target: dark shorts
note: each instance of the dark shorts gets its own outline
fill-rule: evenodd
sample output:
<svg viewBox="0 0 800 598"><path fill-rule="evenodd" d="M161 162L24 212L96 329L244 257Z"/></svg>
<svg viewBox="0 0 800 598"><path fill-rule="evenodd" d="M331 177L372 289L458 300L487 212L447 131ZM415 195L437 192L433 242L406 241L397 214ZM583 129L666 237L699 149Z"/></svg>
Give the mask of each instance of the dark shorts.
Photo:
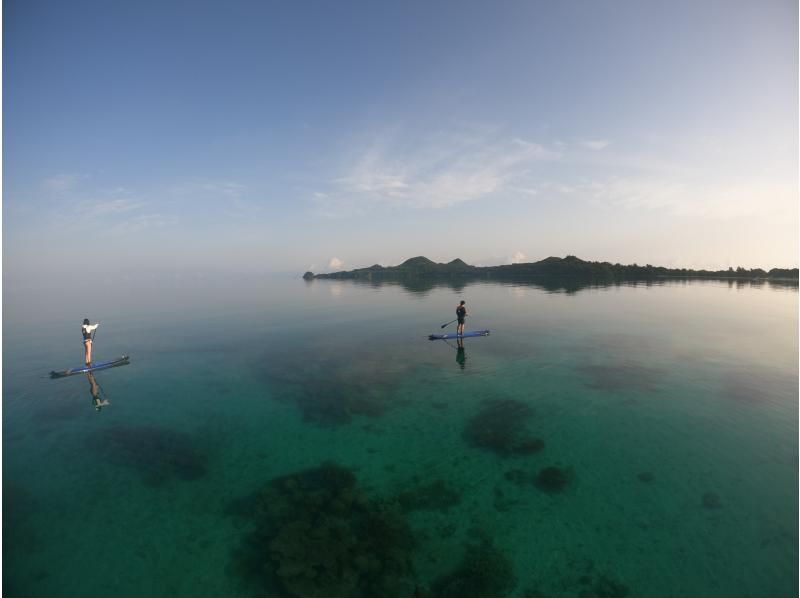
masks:
<svg viewBox="0 0 800 598"><path fill-rule="evenodd" d="M465 323L465 319L463 318L458 318L457 321L459 325L463 324Z"/></svg>

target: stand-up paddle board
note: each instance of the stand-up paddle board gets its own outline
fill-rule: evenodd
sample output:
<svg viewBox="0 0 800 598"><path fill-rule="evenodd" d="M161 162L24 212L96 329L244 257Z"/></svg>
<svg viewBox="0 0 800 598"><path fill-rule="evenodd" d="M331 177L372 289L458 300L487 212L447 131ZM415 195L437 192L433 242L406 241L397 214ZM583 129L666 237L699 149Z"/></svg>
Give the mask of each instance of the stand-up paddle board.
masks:
<svg viewBox="0 0 800 598"><path fill-rule="evenodd" d="M479 331L468 331L460 335L455 333L451 334L430 334L428 338L431 340L439 340L454 339L472 337L488 336L491 332L488 330L483 330Z"/></svg>
<svg viewBox="0 0 800 598"><path fill-rule="evenodd" d="M130 357L126 355L110 361L93 363L89 366L81 366L61 371L50 371L50 378L58 378L110 368L129 364Z"/></svg>

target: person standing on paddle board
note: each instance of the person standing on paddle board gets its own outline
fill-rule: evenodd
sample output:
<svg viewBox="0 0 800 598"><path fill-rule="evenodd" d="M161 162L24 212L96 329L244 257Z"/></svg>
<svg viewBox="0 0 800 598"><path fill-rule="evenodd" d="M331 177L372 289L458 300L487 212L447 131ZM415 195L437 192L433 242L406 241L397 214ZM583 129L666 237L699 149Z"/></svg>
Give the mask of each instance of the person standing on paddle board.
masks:
<svg viewBox="0 0 800 598"><path fill-rule="evenodd" d="M91 355L92 349L93 333L99 325L99 323L91 325L88 318L83 320L83 324L81 328L85 351L85 363L88 367L91 363Z"/></svg>
<svg viewBox="0 0 800 598"><path fill-rule="evenodd" d="M467 311L465 306L465 302L463 299L457 307L456 312L458 324L457 327L457 335L463 335L464 329L465 318L467 315Z"/></svg>

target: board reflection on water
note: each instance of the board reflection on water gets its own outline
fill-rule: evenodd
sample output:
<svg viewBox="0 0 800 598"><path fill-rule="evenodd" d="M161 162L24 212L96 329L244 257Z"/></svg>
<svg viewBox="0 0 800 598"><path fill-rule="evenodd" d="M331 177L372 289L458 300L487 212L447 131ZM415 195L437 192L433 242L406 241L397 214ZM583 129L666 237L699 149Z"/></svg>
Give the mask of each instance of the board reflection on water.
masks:
<svg viewBox="0 0 800 598"><path fill-rule="evenodd" d="M54 364L71 362L74 354L54 343L62 329L35 331L4 359L4 538L15 550L4 552L5 589L14 595L369 596L534 596L793 595L797 578L797 288L724 281L669 281L607 285L553 281L530 284L457 281L445 284L278 280L239 289L228 301L195 293L177 309L104 319L105 335L94 348L100 356L132 354L131 366L54 381L37 378ZM468 330L492 330L488 337L430 341L463 298L469 306ZM83 557L112 547L116 556L99 569Z"/></svg>

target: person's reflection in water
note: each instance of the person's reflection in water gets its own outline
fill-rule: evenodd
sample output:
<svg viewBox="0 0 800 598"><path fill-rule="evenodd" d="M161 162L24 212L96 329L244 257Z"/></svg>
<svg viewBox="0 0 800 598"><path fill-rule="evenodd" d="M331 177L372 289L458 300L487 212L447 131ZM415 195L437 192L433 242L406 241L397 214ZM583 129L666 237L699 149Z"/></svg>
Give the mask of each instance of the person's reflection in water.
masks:
<svg viewBox="0 0 800 598"><path fill-rule="evenodd" d="M457 342L458 344L456 356L456 360L462 370L465 369L466 358L463 338L459 338Z"/></svg>
<svg viewBox="0 0 800 598"><path fill-rule="evenodd" d="M108 406L111 403L107 400L102 398L100 388L92 372L87 372L87 376L90 386L90 391L92 398L92 402L96 410L100 411L102 407Z"/></svg>

